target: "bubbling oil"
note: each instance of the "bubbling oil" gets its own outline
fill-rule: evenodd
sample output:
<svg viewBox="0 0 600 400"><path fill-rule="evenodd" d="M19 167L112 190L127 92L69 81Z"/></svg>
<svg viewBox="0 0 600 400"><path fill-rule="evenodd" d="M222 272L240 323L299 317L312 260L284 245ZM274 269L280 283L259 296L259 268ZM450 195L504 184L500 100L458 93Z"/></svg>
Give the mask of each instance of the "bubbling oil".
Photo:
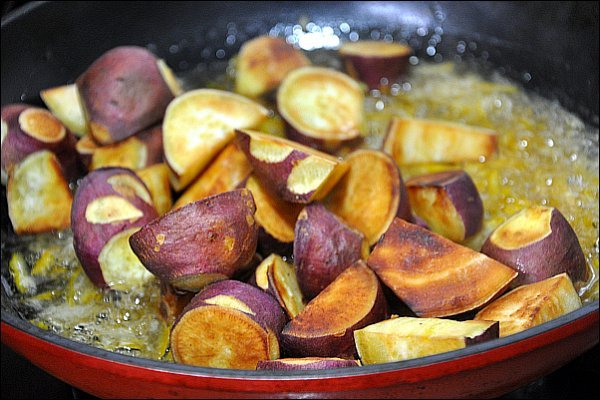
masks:
<svg viewBox="0 0 600 400"><path fill-rule="evenodd" d="M524 91L518 85L499 74L487 78L454 62L426 63L414 58L409 75L401 81L370 92L366 98L366 120L364 132L364 148L380 149L391 117L435 118L490 128L499 132L499 150L496 156L476 162L403 166L400 171L405 180L416 175L449 169L462 168L470 174L481 195L485 210L483 228L464 244L478 251L490 232L516 212L531 205L544 205L558 208L571 224L577 234L585 255L590 279L578 289L584 303L598 299L598 130L588 126L557 103ZM134 356L162 360L172 360L168 350L169 327L160 316L160 289L156 280L141 287L122 292L96 288L88 279L75 255L70 230L62 233L23 237L4 243L3 254L10 254L10 268L3 268L3 283L6 291L20 314L34 324L68 338L105 349ZM218 77L205 86L232 90L236 64L233 59ZM316 51L310 54L313 63L336 68L340 65L332 52ZM283 135L283 122L274 111L261 130L276 135ZM186 91L197 87L195 74L180 77Z"/></svg>

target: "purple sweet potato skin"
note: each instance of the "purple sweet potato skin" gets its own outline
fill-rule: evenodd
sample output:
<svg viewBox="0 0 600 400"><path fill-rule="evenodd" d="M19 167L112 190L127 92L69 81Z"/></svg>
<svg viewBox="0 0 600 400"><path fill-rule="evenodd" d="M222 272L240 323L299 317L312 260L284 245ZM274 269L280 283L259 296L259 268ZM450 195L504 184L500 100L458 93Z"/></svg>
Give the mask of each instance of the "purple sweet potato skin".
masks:
<svg viewBox="0 0 600 400"><path fill-rule="evenodd" d="M465 338L465 344L468 346L499 338L499 322L495 320L495 323L489 327L486 331L476 337L472 338Z"/></svg>
<svg viewBox="0 0 600 400"><path fill-rule="evenodd" d="M236 142L239 148L246 154L249 161L253 168L253 170L267 189L280 198L293 203L308 203L314 191L300 195L296 195L290 192L287 187L287 179L295 165L301 160L309 156L308 154L294 149L283 161L275 163L268 163L257 159L250 154L250 136L241 131L236 131Z"/></svg>
<svg viewBox="0 0 600 400"><path fill-rule="evenodd" d="M2 119L7 125L8 131L6 136L2 143L1 154L1 166L3 170L8 172L12 167L34 152L42 150L48 150L54 153L57 157L61 165L63 172L68 179L74 179L81 173L82 169L75 147L77 140L73 134L65 128L67 133L64 138L58 142L50 143L43 142L29 135L22 130L18 120L21 113L26 110L32 108L38 108L22 103L14 103L2 107Z"/></svg>
<svg viewBox="0 0 600 400"><path fill-rule="evenodd" d="M145 187L144 183L137 176L134 172L126 168L108 167L91 171L81 182L75 194L71 212L71 225L75 252L91 281L99 287L105 287L106 285L98 259L100 253L107 242L115 235L126 229L143 226L158 216L157 212L152 204L147 203L137 196L131 196L125 197L116 191L107 180L112 176L123 174L129 175ZM99 197L107 196L114 195L123 197L142 212L143 216L134 221L126 220L103 224L93 224L86 220L86 210L89 203Z"/></svg>
<svg viewBox="0 0 600 400"><path fill-rule="evenodd" d="M160 218L148 224L131 236L130 243L133 251L148 270L162 279L171 282L178 278L209 273L216 273L231 277L250 262L256 251L258 231L258 226L253 217L256 208L251 192L243 188L208 197L173 210L165 214ZM223 247L228 243L230 248Z"/></svg>
<svg viewBox="0 0 600 400"><path fill-rule="evenodd" d="M361 257L361 250L364 237L361 233L349 227L320 203L312 203L304 208L296 223L294 245L294 262L300 287L306 299L312 299L328 285L343 271Z"/></svg>
<svg viewBox="0 0 600 400"><path fill-rule="evenodd" d="M350 75L363 82L371 89L379 89L381 78L387 78L391 83L405 74L408 68L409 54L396 56L386 57L365 56L345 54L342 57L346 69Z"/></svg>
<svg viewBox="0 0 600 400"><path fill-rule="evenodd" d="M101 144L107 144L122 140L161 120L168 104L173 99L173 95L162 77L156 63L157 59L152 53L142 47L130 46L121 46L108 51L98 58L76 81L77 86L91 122L104 127L109 131L109 138L100 139L94 135Z"/></svg>
<svg viewBox="0 0 600 400"><path fill-rule="evenodd" d="M484 211L483 203L476 187L469 175L464 171L454 171L448 178L453 181L445 185L445 189L447 194L455 206L457 211L461 217L465 227L465 237L470 237L481 229Z"/></svg>
<svg viewBox="0 0 600 400"><path fill-rule="evenodd" d="M356 367L358 365L356 361L350 359L328 358L324 357L320 358L315 357L314 360L309 363L298 364L287 361L292 361L295 359L262 360L258 362L256 370L281 371L306 370L318 370L338 368Z"/></svg>
<svg viewBox="0 0 600 400"><path fill-rule="evenodd" d="M195 296L185 308L181 315L190 310L203 305L209 305L204 301L219 295L224 295L233 297L246 304L255 315L248 315L264 328L269 329L279 337L280 334L286 322L285 313L275 298L254 286L240 281L231 280L224 280L209 284Z"/></svg>
<svg viewBox="0 0 600 400"><path fill-rule="evenodd" d="M148 166L163 162L163 144L162 125L163 124L159 123L143 130L135 135L146 145L147 151L147 166Z"/></svg>
<svg viewBox="0 0 600 400"><path fill-rule="evenodd" d="M587 280L587 270L585 258L576 234L566 219L558 209L553 209L551 218L550 227L552 232L550 236L521 248L513 250L505 250L492 243L489 237L482 246L481 252L494 259L518 271L519 275L510 284L511 288L540 281L563 272L567 273L573 282L583 281Z"/></svg>

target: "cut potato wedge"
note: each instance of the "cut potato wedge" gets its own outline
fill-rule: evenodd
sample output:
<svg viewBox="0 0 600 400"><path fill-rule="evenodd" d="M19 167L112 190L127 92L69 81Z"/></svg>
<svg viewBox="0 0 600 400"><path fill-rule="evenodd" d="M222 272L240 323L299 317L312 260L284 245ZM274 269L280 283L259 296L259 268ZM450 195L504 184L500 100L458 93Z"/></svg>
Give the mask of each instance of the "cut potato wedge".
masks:
<svg viewBox="0 0 600 400"><path fill-rule="evenodd" d="M133 250L148 270L177 289L197 292L209 283L230 278L237 272L245 268L252 260L256 250L258 228L254 218L255 206L251 193L245 189L239 189L206 198L171 211L147 224L129 239Z"/></svg>
<svg viewBox="0 0 600 400"><path fill-rule="evenodd" d="M301 358L282 358L275 360L263 360L258 362L256 370L282 371L309 370L316 370L340 368L355 367L361 365L360 361L356 360L345 359L334 357L305 357Z"/></svg>
<svg viewBox="0 0 600 400"><path fill-rule="evenodd" d="M236 144L232 142L227 145L192 184L187 188L174 204L174 209L203 198L239 188L252 172L252 167L248 161L243 151L238 148Z"/></svg>
<svg viewBox="0 0 600 400"><path fill-rule="evenodd" d="M302 293L299 286L294 266L284 261L282 257L276 254L272 254L261 262L255 270L254 277L254 283L260 288L273 296L279 303L286 312L289 318L293 318L303 310L305 306Z"/></svg>
<svg viewBox="0 0 600 400"><path fill-rule="evenodd" d="M255 173L266 188L284 200L293 203L306 204L324 198L346 172L348 168L348 164L337 158L292 141L250 130L236 130L236 144L243 150L252 166Z"/></svg>
<svg viewBox="0 0 600 400"><path fill-rule="evenodd" d="M418 226L396 218L368 258L368 264L385 284L419 317L441 317L455 315L476 309L487 304L505 291L518 274L515 270L469 248L455 243L443 237Z"/></svg>
<svg viewBox="0 0 600 400"><path fill-rule="evenodd" d="M468 174L462 170L453 170L413 177L406 182L409 197L412 208L417 216L423 220L429 229L455 242L461 242L478 232L482 225L484 213L483 204L476 186Z"/></svg>
<svg viewBox="0 0 600 400"><path fill-rule="evenodd" d="M482 247L481 252L513 268L519 272L518 278L512 283L512 287L539 281L564 272L568 273L573 282L585 281L587 277L587 264L577 236L570 224L557 208L544 206L532 206L517 213L493 231Z"/></svg>
<svg viewBox="0 0 600 400"><path fill-rule="evenodd" d="M163 163L158 163L136 171L136 173L142 180L148 189L155 207L159 215L163 215L172 208L172 196L169 178L169 170L167 165Z"/></svg>
<svg viewBox="0 0 600 400"><path fill-rule="evenodd" d="M309 356L352 358L356 352L353 334L355 330L387 318L388 307L377 277L369 267L362 261L358 261L344 271L316 297L306 305L304 309L286 325L282 332L282 346L286 353L293 357L311 357Z"/></svg>
<svg viewBox="0 0 600 400"><path fill-rule="evenodd" d="M300 50L296 49L282 38L266 36L260 36L244 43L240 49L237 59L236 67L235 86L236 92L249 97L256 97L276 89L285 76L291 71L297 68L310 65L310 61Z"/></svg>
<svg viewBox="0 0 600 400"><path fill-rule="evenodd" d="M16 234L32 234L50 231L67 229L70 225L70 218L73 195L65 178L58 160L54 154L45 150L32 153L14 167L9 176L7 188L8 215Z"/></svg>
<svg viewBox="0 0 600 400"><path fill-rule="evenodd" d="M490 157L497 151L497 133L490 129L440 120L402 118L394 117L390 123L383 146L383 150L390 155L400 165L435 162L447 162L476 161Z"/></svg>
<svg viewBox="0 0 600 400"><path fill-rule="evenodd" d="M499 337L499 325L497 321L470 320L456 321L448 319L431 318L398 317L376 323L355 331L354 336L357 350L363 365L402 361L460 349L470 345L494 339Z"/></svg>
<svg viewBox="0 0 600 400"><path fill-rule="evenodd" d="M226 280L209 285L192 299L173 326L170 342L174 360L179 363L208 367L240 369L255 369L259 361L279 358L280 349L278 337L285 323L285 316L281 308L274 298L253 286L235 280Z"/></svg>
<svg viewBox="0 0 600 400"><path fill-rule="evenodd" d="M210 162L235 136L234 129L255 128L268 117L268 110L261 105L242 96L225 91L210 89L198 89L189 91L173 100L167 108L163 122L163 139L165 159L172 171L172 186L176 191L180 191L190 184Z"/></svg>
<svg viewBox="0 0 600 400"><path fill-rule="evenodd" d="M353 142L360 138L364 120L364 96L362 88L356 81L345 74L330 68L306 66L292 71L286 75L277 92L277 103L278 111L287 124L286 135L290 139L326 152L335 152L343 145Z"/></svg>
<svg viewBox="0 0 600 400"><path fill-rule="evenodd" d="M500 336L502 337L514 334L554 319L582 307L581 300L569 277L565 272L555 276L533 283L521 286L509 292L496 300L477 313L475 320L494 320L500 322Z"/></svg>
<svg viewBox="0 0 600 400"><path fill-rule="evenodd" d="M81 104L81 99L76 84L69 84L42 90L40 96L45 104L55 117L59 119L72 133L79 137L85 136L88 132L88 126L85 114Z"/></svg>
<svg viewBox="0 0 600 400"><path fill-rule="evenodd" d="M352 227L362 232L370 245L374 245L388 228L395 217L399 217L409 221L412 221L412 213L403 179L396 164L390 156L380 151L368 150L358 150L347 156L345 160L350 166L347 172L324 200L326 207L341 218Z"/></svg>
<svg viewBox="0 0 600 400"><path fill-rule="evenodd" d="M350 41L342 44L339 50L339 54L344 63L345 69L350 76L367 84L370 89L378 89L381 85L383 79L388 85L392 83L405 73L409 65L408 61L413 52L411 47L399 43L369 40L360 40L355 42Z"/></svg>

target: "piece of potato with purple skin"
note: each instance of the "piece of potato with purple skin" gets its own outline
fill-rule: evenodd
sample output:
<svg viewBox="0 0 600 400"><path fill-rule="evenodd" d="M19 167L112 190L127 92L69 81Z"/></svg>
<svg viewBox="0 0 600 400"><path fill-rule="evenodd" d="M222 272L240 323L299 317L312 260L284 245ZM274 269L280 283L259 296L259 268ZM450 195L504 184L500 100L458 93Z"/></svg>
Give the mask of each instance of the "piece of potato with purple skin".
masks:
<svg viewBox="0 0 600 400"><path fill-rule="evenodd" d="M416 215L420 217L431 230L455 242L461 242L478 232L482 226L484 210L482 201L476 186L468 174L462 170L452 170L413 177L407 181L406 185L411 206Z"/></svg>
<svg viewBox="0 0 600 400"><path fill-rule="evenodd" d="M88 131L87 121L81 103L81 99L76 84L71 84L45 89L40 92L40 96L45 104L55 117L61 121L73 134L79 137L87 135Z"/></svg>
<svg viewBox="0 0 600 400"><path fill-rule="evenodd" d="M266 188L280 198L291 203L307 204L325 197L346 172L349 166L343 161L330 155L289 140L249 130L236 130L236 144L243 150L252 166L254 172Z"/></svg>
<svg viewBox="0 0 600 400"><path fill-rule="evenodd" d="M254 284L274 297L286 312L289 318L293 318L303 310L305 306L302 293L299 286L294 266L284 261L282 257L276 254L272 254L261 262L255 270L252 282Z"/></svg>
<svg viewBox="0 0 600 400"><path fill-rule="evenodd" d="M97 143L104 145L120 141L160 121L174 96L164 78L158 65L158 59L149 51L143 47L129 46L120 46L107 51L92 63L85 72L77 78L76 84L80 94L85 115L89 123L89 132Z"/></svg>
<svg viewBox="0 0 600 400"><path fill-rule="evenodd" d="M3 134L1 148L1 164L3 175L10 172L10 169L29 155L40 150L49 150L56 155L63 169L63 173L68 180L76 178L81 171L77 154L75 150L76 139L64 125L46 109L22 104L10 104L2 108L2 126Z"/></svg>
<svg viewBox="0 0 600 400"><path fill-rule="evenodd" d="M111 282L106 281L100 256L109 241L116 235L124 231L143 226L158 216L152 201L151 195L142 180L130 169L110 167L91 171L81 182L75 194L71 211L71 226L73 233L73 241L76 254L90 280L98 287L107 287ZM128 246L116 246L122 249ZM108 262L104 266L115 264Z"/></svg>
<svg viewBox="0 0 600 400"><path fill-rule="evenodd" d="M251 173L252 168L243 151L241 151L235 143L232 142L227 145L198 177L181 195L174 204L174 209L206 197L233 190L239 188Z"/></svg>
<svg viewBox="0 0 600 400"><path fill-rule="evenodd" d="M576 284L587 279L587 266L583 252L576 234L571 226L559 210L553 207L541 206L533 206L516 213L492 232L481 248L481 252L513 268L519 272L519 276L512 282L511 287L536 282L564 272L568 273L572 281Z"/></svg>
<svg viewBox="0 0 600 400"><path fill-rule="evenodd" d="M483 254L458 244L430 231L400 219L396 218L366 261L386 286L419 317L442 317L461 314L486 305L505 291L518 274L515 270Z"/></svg>
<svg viewBox="0 0 600 400"><path fill-rule="evenodd" d="M294 264L296 268L299 283L305 298L312 299L326 287L344 270L352 265L355 261L368 258L369 252L369 246L363 234L345 224L342 220L319 203L314 203L305 207L299 215L295 227L294 252Z"/></svg>
<svg viewBox="0 0 600 400"><path fill-rule="evenodd" d="M344 73L328 68L308 66L296 69L287 74L280 86L277 93L277 107L280 114L286 123L286 136L290 139L325 152L333 153L345 145L352 144L361 139L361 132L364 122L364 94L360 84Z"/></svg>
<svg viewBox="0 0 600 400"><path fill-rule="evenodd" d="M308 303L304 309L286 325L281 334L282 342L282 348L289 357L307 357L311 356L353 358L356 352L353 334L355 330L385 319L388 315L388 306L377 276L363 261L360 260L346 269L328 286L316 297Z"/></svg>
<svg viewBox="0 0 600 400"><path fill-rule="evenodd" d="M582 307L582 302L569 277L565 272L555 276L533 283L521 286L512 290L494 301L476 314L475 320L494 320L500 322L500 338L528 329L559 317Z"/></svg>
<svg viewBox="0 0 600 400"><path fill-rule="evenodd" d="M189 185L206 167L221 150L235 138L234 129L256 128L268 118L269 111L259 103L239 95L227 91L212 89L196 89L179 96L168 105L163 122L163 133L164 155L166 161L172 171L171 177L172 185L176 191L180 191Z"/></svg>
<svg viewBox="0 0 600 400"><path fill-rule="evenodd" d="M279 335L285 323L285 314L275 299L252 285L233 280L226 280L210 284L195 296L185 308L173 327L170 340L171 348L175 362L191 365L222 368L255 370L258 361L279 358L280 352Z"/></svg>
<svg viewBox="0 0 600 400"><path fill-rule="evenodd" d="M179 290L198 291L211 282L231 278L237 272L245 268L251 261L256 251L258 227L254 217L255 205L251 192L245 189L239 189L212 196L173 210L147 224L130 239L132 248L149 271Z"/></svg>
<svg viewBox="0 0 600 400"><path fill-rule="evenodd" d="M478 161L489 158L497 152L497 133L491 129L439 120L405 118L393 117L388 127L382 150L393 157L399 166L422 163L437 162L442 162L446 163L468 161Z"/></svg>
<svg viewBox="0 0 600 400"><path fill-rule="evenodd" d="M386 79L388 85L392 83L406 73L409 64L408 61L413 52L412 47L398 43L368 40L362 40L355 42L347 42L342 44L339 49L339 54L344 64L346 72L355 79L359 80L365 83L369 89L378 89L382 84L382 79Z"/></svg>
<svg viewBox="0 0 600 400"><path fill-rule="evenodd" d="M364 365L401 361L418 358L464 348L471 345L499 338L499 323L495 321L472 320L456 321L448 319L434 318L398 317L379 322L358 330L354 332L356 347L361 360Z"/></svg>
<svg viewBox="0 0 600 400"><path fill-rule="evenodd" d="M294 240L295 233L294 233L296 221L302 209L302 205L287 202L269 192L255 174L251 174L246 181L245 187L252 192L256 205L256 212L255 217L263 232L259 239L258 247L263 253L263 255L269 255L264 252L265 249L292 249Z"/></svg>
<svg viewBox="0 0 600 400"><path fill-rule="evenodd" d="M165 281L160 281L160 300L159 311L161 317L169 327L172 327L174 323L182 313L185 307L189 304L195 293L189 292L182 292L178 291Z"/></svg>
<svg viewBox="0 0 600 400"><path fill-rule="evenodd" d="M296 49L282 38L267 36L260 36L244 43L241 47L238 55L236 64L235 91L243 95L251 97L257 97L276 89L285 76L294 69L312 64L301 50Z"/></svg>
<svg viewBox="0 0 600 400"><path fill-rule="evenodd" d="M368 150L358 150L347 156L345 160L350 166L347 172L324 200L325 206L351 226L363 233L371 246L375 244L397 216L412 222L412 213L405 185L397 165L390 156L380 151Z"/></svg>
<svg viewBox="0 0 600 400"><path fill-rule="evenodd" d="M163 163L158 163L135 171L136 173L142 180L148 189L151 195L153 203L159 215L162 215L171 210L173 202L169 178L169 170L167 165Z"/></svg>
<svg viewBox="0 0 600 400"><path fill-rule="evenodd" d="M67 229L70 225L70 217L73 195L65 178L58 160L54 154L46 150L42 150L29 155L15 166L10 173L7 186L8 215L16 234L35 234L50 231Z"/></svg>
<svg viewBox="0 0 600 400"><path fill-rule="evenodd" d="M263 360L258 362L256 370L279 371L313 370L333 369L340 368L356 367L361 365L360 361L351 359L344 359L336 357L304 357L300 358L282 358L275 360Z"/></svg>
<svg viewBox="0 0 600 400"><path fill-rule="evenodd" d="M92 160L93 155L96 150L99 146L93 139L90 135L85 135L77 140L75 147L76 151L81 162L86 169L89 171Z"/></svg>

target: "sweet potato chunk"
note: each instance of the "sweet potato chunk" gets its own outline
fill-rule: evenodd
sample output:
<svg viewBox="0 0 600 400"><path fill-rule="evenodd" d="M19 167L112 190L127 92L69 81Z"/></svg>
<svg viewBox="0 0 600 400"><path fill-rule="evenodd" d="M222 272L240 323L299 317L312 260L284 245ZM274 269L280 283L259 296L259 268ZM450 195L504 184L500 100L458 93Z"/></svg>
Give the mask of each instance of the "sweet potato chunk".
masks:
<svg viewBox="0 0 600 400"><path fill-rule="evenodd" d="M219 368L246 369L255 369L259 361L279 358L280 353L278 336L285 322L285 317L278 303L269 295L250 285L235 280L227 280L211 284L197 294L185 308L173 327L170 340L173 356L176 362L186 364Z"/></svg>
<svg viewBox="0 0 600 400"><path fill-rule="evenodd" d="M266 188L284 200L293 203L307 204L312 201L322 199L333 187L348 169L348 164L335 157L302 145L292 141L250 130L236 130L236 144L243 150L252 166L255 173Z"/></svg>
<svg viewBox="0 0 600 400"><path fill-rule="evenodd" d="M196 89L188 92L178 97L168 105L163 122L163 139L165 159L172 171L172 185L176 191L180 191L189 185L210 162L235 136L234 129L255 128L267 118L268 110L258 103L239 95L221 90L207 89Z"/></svg>
<svg viewBox="0 0 600 400"><path fill-rule="evenodd" d="M206 197L232 190L237 189L252 172L252 168L244 153L232 142L227 145L200 175L183 193L175 203L174 209Z"/></svg>
<svg viewBox="0 0 600 400"><path fill-rule="evenodd" d="M439 120L400 118L394 117L390 123L383 146L383 150L390 155L400 166L410 164L433 162L449 162L476 161L483 157L488 158L496 152L497 146L497 135L495 131L489 129Z"/></svg>
<svg viewBox="0 0 600 400"><path fill-rule="evenodd" d="M394 161L387 155L379 151L367 150L357 150L344 159L351 166L347 172L324 200L326 207L341 218L352 227L362 232L370 245L374 245L388 228L391 223L396 216L411 221L412 217L411 209L405 186L399 170Z"/></svg>
<svg viewBox="0 0 600 400"><path fill-rule="evenodd" d="M478 232L482 225L484 212L482 200L476 187L469 175L464 170L453 170L413 177L406 182L410 203L416 215L422 219L431 230L455 242L461 242Z"/></svg>
<svg viewBox="0 0 600 400"><path fill-rule="evenodd" d="M300 358L282 358L275 360L263 360L258 362L256 370L282 371L307 370L316 370L353 367L360 366L360 362L357 360L344 359L336 357L304 357Z"/></svg>
<svg viewBox="0 0 600 400"><path fill-rule="evenodd" d="M460 245L418 226L396 218L380 242L376 245L367 262L385 284L419 317L440 317L460 314L483 306L491 301L507 289L509 284L518 274L513 269L469 248Z"/></svg>
<svg viewBox="0 0 600 400"><path fill-rule="evenodd" d="M355 351L353 331L382 320L387 317L387 304L377 277L363 261L358 261L344 271L316 297L293 319L286 325L282 332L282 346L288 354L294 357L307 357L311 356L353 358Z"/></svg>
<svg viewBox="0 0 600 400"><path fill-rule="evenodd" d="M31 154L24 159L14 167L9 176L7 191L8 215L16 234L32 234L55 230L63 230L70 226L70 215L73 196L57 159L55 155L47 150L43 150Z"/></svg>
<svg viewBox="0 0 600 400"><path fill-rule="evenodd" d="M235 88L236 92L249 97L256 97L276 89L285 76L291 71L302 66L310 65L310 61L301 51L296 49L282 38L267 36L260 36L244 43L240 49L236 65Z"/></svg>
<svg viewBox="0 0 600 400"><path fill-rule="evenodd" d="M169 178L169 170L166 164L162 163L158 163L136 171L136 173L144 183L148 189L155 207L159 215L163 215L172 208L172 196Z"/></svg>
<svg viewBox="0 0 600 400"><path fill-rule="evenodd" d="M581 300L574 287L572 282L566 273L562 273L555 276L533 283L521 286L509 292L496 300L477 313L475 320L494 320L500 322L500 336L504 337L530 328L559 317L577 309L582 306Z"/></svg>
<svg viewBox="0 0 600 400"><path fill-rule="evenodd" d="M345 74L330 68L308 66L292 70L282 81L277 93L277 105L279 113L286 122L286 135L290 139L326 152L335 152L342 146L355 141L360 138L362 126L364 121L364 96L362 88L355 80Z"/></svg>
<svg viewBox="0 0 600 400"><path fill-rule="evenodd" d="M387 85L396 80L405 73L409 65L408 61L413 52L409 46L398 43L368 40L361 40L354 42L350 41L340 45L339 54L344 63L345 69L350 76L363 82L371 89L376 89L380 87L383 79L387 80Z"/></svg>
<svg viewBox="0 0 600 400"><path fill-rule="evenodd" d="M79 137L85 136L88 132L88 126L85 114L81 104L81 99L76 84L70 84L46 89L40 92L40 96L45 104L55 117L59 119L72 133Z"/></svg>
<svg viewBox="0 0 600 400"><path fill-rule="evenodd" d="M148 270L178 289L192 291L197 291L213 281L230 278L252 260L256 249L258 227L254 219L255 205L251 193L244 188L209 197L168 212L161 217L147 224L139 231L131 236L130 242L133 250Z"/></svg>
<svg viewBox="0 0 600 400"><path fill-rule="evenodd" d="M295 226L294 253L294 264L296 268L298 279L302 292L307 299L312 299L334 280L341 272L358 260L368 258L369 247L362 233L349 227L339 218L329 211L321 203L314 203L305 207L300 214Z"/></svg>
<svg viewBox="0 0 600 400"><path fill-rule="evenodd" d="M364 365L407 360L455 350L474 344L497 338L499 334L499 325L497 321L470 320L462 321L456 321L448 319L432 318L399 317L390 319L373 324L354 332L356 347L361 360Z"/></svg>
<svg viewBox="0 0 600 400"><path fill-rule="evenodd" d="M539 281L564 272L568 273L573 282L583 281L587 280L587 267L584 254L576 234L569 223L558 209L552 207L534 206L525 209L514 215L493 231L482 247L481 252L519 271L519 275L511 285L513 287Z"/></svg>

